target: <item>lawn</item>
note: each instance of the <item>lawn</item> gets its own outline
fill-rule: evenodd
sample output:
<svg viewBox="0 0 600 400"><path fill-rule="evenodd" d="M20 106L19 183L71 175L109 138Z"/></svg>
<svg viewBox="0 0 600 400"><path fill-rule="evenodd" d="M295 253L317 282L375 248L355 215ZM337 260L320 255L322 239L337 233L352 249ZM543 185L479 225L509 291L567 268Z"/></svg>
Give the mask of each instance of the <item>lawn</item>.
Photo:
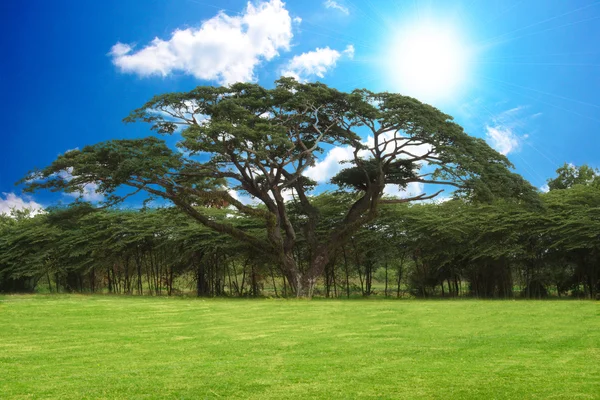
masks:
<svg viewBox="0 0 600 400"><path fill-rule="evenodd" d="M204 398L299 399L317 398L330 399L397 398L418 399L536 399L600 398L600 302L585 301L363 300L245 300L51 295L0 296L0 399L200 399Z"/></svg>

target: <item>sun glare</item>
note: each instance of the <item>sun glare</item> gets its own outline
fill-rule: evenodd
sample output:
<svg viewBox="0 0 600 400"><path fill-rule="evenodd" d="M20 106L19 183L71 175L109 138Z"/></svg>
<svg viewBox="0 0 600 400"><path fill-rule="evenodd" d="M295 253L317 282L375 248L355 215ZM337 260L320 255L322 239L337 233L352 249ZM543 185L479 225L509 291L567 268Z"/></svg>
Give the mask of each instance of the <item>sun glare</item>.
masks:
<svg viewBox="0 0 600 400"><path fill-rule="evenodd" d="M458 95L464 88L467 79L470 54L467 46L457 30L451 26L432 21L426 22L421 21L399 31L390 46L394 53L393 57L387 60L387 69L393 83L402 94L409 95L427 102L437 102L450 100Z"/></svg>

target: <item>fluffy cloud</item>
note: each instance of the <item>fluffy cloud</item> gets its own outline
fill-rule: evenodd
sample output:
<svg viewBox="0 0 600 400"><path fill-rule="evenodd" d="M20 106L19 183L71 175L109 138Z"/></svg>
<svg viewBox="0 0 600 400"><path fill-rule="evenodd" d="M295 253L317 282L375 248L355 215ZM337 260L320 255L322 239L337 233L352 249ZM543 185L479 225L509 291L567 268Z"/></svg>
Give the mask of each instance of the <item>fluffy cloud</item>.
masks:
<svg viewBox="0 0 600 400"><path fill-rule="evenodd" d="M98 185L95 183L89 183L84 186L82 192L68 193L66 194L71 197L77 198L81 197L84 201L95 202L103 200L104 198L103 194L97 192Z"/></svg>
<svg viewBox="0 0 600 400"><path fill-rule="evenodd" d="M259 204L258 200L252 197L246 193L247 194L241 194L244 192L237 191L233 189L229 189L228 192L233 198L241 202L242 204L247 205L254 205Z"/></svg>
<svg viewBox="0 0 600 400"><path fill-rule="evenodd" d="M490 126L486 126L486 139L489 144L496 150L502 154L506 155L512 152L518 148L520 144L519 137L516 135L511 127L503 126L498 125L494 127Z"/></svg>
<svg viewBox="0 0 600 400"><path fill-rule="evenodd" d="M328 8L338 10L344 14L349 15L349 8L345 7L336 1L332 0L327 0L323 3L326 8Z"/></svg>
<svg viewBox="0 0 600 400"><path fill-rule="evenodd" d="M531 115L527 114L528 106L519 106L506 110L491 116L490 122L485 126L486 140L491 146L503 155L507 155L516 151L519 149L523 141L529 137L529 134L523 133L531 124L531 121L541 115L541 112ZM489 113L489 109L483 108Z"/></svg>
<svg viewBox="0 0 600 400"><path fill-rule="evenodd" d="M231 196L245 205L256 205L261 204L260 200L251 196L247 194L243 194L244 192L233 190L235 189L229 189L228 191ZM293 189L284 189L281 194L285 202L290 201L294 199ZM273 195L269 191L269 196L274 199Z"/></svg>
<svg viewBox="0 0 600 400"><path fill-rule="evenodd" d="M133 73L143 76L157 75L166 76L177 70L203 80L215 80L223 84L251 81L255 80L254 69L261 61L268 61L277 56L280 50L289 50L292 37L292 19L282 0L269 0L254 5L249 1L245 12L238 16L229 16L222 12L201 24L199 28L178 29L173 32L170 39L166 40L155 38L151 43L139 50L134 51L134 46L123 43L116 43L112 48L110 54L113 58L113 62L122 72Z"/></svg>
<svg viewBox="0 0 600 400"><path fill-rule="evenodd" d="M348 45L345 50L341 51L335 50L328 47L322 48L318 48L313 51L303 53L293 57L283 70L281 75L293 77L301 81L305 81L314 77L323 78L328 71L335 67L338 60L343 56L345 56L351 59L354 57L354 45Z"/></svg>
<svg viewBox="0 0 600 400"><path fill-rule="evenodd" d="M12 193L3 193L0 196L0 214L10 214L11 210L22 210L29 209L33 214L37 214L41 212L43 208L40 204L30 199L24 199L11 192Z"/></svg>
<svg viewBox="0 0 600 400"><path fill-rule="evenodd" d="M67 196L75 198L81 198L86 201L93 202L100 201L104 199L104 195L97 192L98 184L94 183L85 184L80 192L65 193ZM72 180L74 176L72 174L72 168L69 169L60 173L59 176L68 181ZM69 151L74 151L72 150L66 150Z"/></svg>
<svg viewBox="0 0 600 400"><path fill-rule="evenodd" d="M401 190L398 185L386 185L384 190L384 194L388 196L398 197L402 198L416 196L422 194L424 191L424 184L417 182L410 182L404 190Z"/></svg>
<svg viewBox="0 0 600 400"><path fill-rule="evenodd" d="M304 175L319 183L323 183L327 182L335 175L345 167L348 167L341 162L352 160L353 158L353 148L347 146L342 147L334 147L328 152L324 159L316 162L314 166L310 167L305 171Z"/></svg>

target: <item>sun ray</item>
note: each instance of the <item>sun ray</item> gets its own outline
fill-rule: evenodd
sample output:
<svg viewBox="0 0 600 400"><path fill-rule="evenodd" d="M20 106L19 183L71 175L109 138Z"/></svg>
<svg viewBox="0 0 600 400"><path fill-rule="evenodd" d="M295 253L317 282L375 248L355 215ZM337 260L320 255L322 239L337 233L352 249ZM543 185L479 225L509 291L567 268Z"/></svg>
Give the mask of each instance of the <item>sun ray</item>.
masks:
<svg viewBox="0 0 600 400"><path fill-rule="evenodd" d="M589 106L597 108L600 108L600 105L587 102L555 94L548 92L542 91L535 89L504 81L492 78L487 77L483 78L488 80L493 81L507 85L520 88L526 90L535 92L540 94L552 96L558 98L569 101L575 102L580 104Z"/></svg>
<svg viewBox="0 0 600 400"><path fill-rule="evenodd" d="M307 29L303 28L303 31L316 35L343 41L343 42L372 50L376 50L376 47L365 43L359 40L354 40L351 36L342 34L330 29L325 28L317 24L306 22L306 23L314 26L337 34L337 36L324 33L316 31L317 30ZM344 38L345 35L348 39Z"/></svg>
<svg viewBox="0 0 600 400"><path fill-rule="evenodd" d="M582 63L563 63L541 62L505 62L483 61L473 61L472 64L484 64L507 65L528 65L551 66L561 66L582 67L600 67L600 64Z"/></svg>
<svg viewBox="0 0 600 400"><path fill-rule="evenodd" d="M525 0L518 0L512 5L497 14L494 15L490 18L485 21L484 24L485 25L491 24L493 22L498 20L498 19L506 14L518 6L525 2Z"/></svg>
<svg viewBox="0 0 600 400"><path fill-rule="evenodd" d="M600 19L600 16L596 16L592 17L577 21L569 23L554 27L549 28L534 32L515 37L509 39L504 42L508 42L520 39L527 37L530 37L539 34L556 30L562 28L577 25L583 23Z"/></svg>
<svg viewBox="0 0 600 400"><path fill-rule="evenodd" d="M386 32L386 31L380 22L379 22L374 19L366 12L360 7L356 5L353 1L347 0L346 1L346 2L353 10L357 11L374 24L375 28L382 32L385 36ZM381 21L385 23L387 21Z"/></svg>
<svg viewBox="0 0 600 400"><path fill-rule="evenodd" d="M550 106L570 113L576 115L595 121L600 123L600 119L592 117L564 107L544 101L529 95L517 92L517 91L505 88L504 90L515 94L532 100L536 102Z"/></svg>
<svg viewBox="0 0 600 400"><path fill-rule="evenodd" d="M596 55L600 54L600 51L587 51L583 52L573 52L551 53L525 54L512 55L508 56L503 56L496 58L487 60L483 59L485 61L500 61L521 58L529 58L546 57L567 56L590 55Z"/></svg>
<svg viewBox="0 0 600 400"><path fill-rule="evenodd" d="M578 12L596 5L600 4L600 0L595 2L552 17L533 23L524 27L518 28L512 31L507 32L485 40L479 43L481 45L489 44L505 36L525 30L562 17Z"/></svg>
<svg viewBox="0 0 600 400"><path fill-rule="evenodd" d="M526 144L532 148L537 152L544 158L553 166L558 166L560 163L553 158L555 157L551 154L548 155L543 152L531 143L529 141L525 141L525 145ZM552 156L552 158L549 157Z"/></svg>

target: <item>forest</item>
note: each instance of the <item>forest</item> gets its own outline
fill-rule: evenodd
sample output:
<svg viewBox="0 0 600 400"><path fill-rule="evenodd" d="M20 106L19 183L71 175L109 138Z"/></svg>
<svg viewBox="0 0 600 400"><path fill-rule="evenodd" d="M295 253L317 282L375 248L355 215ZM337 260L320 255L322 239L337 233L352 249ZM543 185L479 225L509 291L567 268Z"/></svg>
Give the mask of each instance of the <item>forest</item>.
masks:
<svg viewBox="0 0 600 400"><path fill-rule="evenodd" d="M507 201L479 202L462 199L416 204L391 204L382 206L378 218L361 229L331 257L317 283L314 296L343 298L365 296L410 297L544 298L548 296L586 298L597 298L600 290L600 179L597 171L585 165L578 167L565 164L548 183L549 191L537 195L539 201L523 204ZM68 207L52 208L33 216L26 212L15 212L0 218L0 290L4 292L67 292L151 295L179 295L253 297L261 296L284 297L293 296L293 291L279 263L265 257L246 244L195 222L174 207L130 209L97 209L86 203L76 203ZM316 235L324 236L353 200L353 194L331 191L314 198L322 213ZM214 220L226 221L258 237L265 235L256 219L236 213L231 207L213 205L205 208ZM301 268L307 268L311 250L302 234L304 221L293 198L288 204L293 222L300 233L295 255Z"/></svg>

